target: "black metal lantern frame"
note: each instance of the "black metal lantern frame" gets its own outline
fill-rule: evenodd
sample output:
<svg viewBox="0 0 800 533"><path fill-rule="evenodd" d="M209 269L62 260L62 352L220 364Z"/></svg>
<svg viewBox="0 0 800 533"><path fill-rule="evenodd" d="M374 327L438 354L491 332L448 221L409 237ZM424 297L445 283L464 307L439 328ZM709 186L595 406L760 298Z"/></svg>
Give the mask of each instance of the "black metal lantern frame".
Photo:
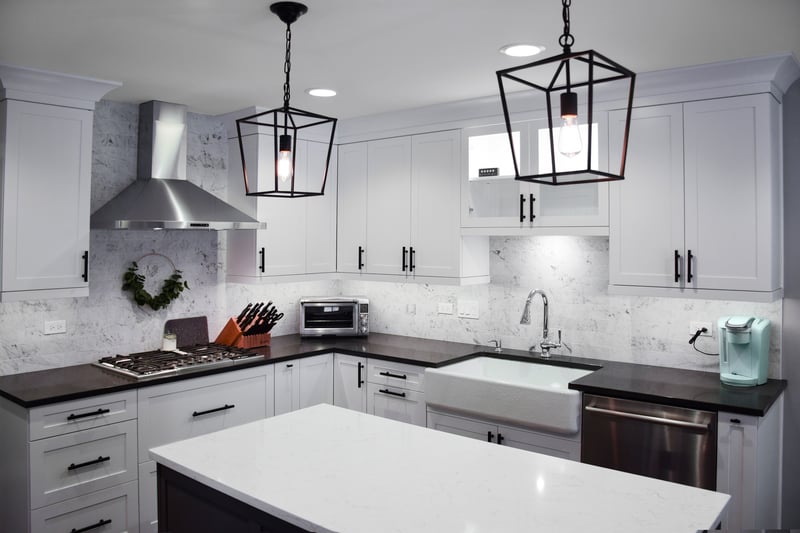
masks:
<svg viewBox="0 0 800 533"><path fill-rule="evenodd" d="M333 146L337 119L290 106L291 38L291 24L308 11L306 5L294 2L278 2L270 5L270 10L278 16L286 25L286 51L284 67L285 78L283 106L238 119L236 123L245 187L246 196L276 197L287 198L319 196L324 194ZM246 161L242 128L243 124L272 129L274 148L274 177L271 189L259 191L251 190ZM298 190L296 180L296 169L298 142L301 132L308 134L311 128L316 128L313 133L305 136L309 139L327 139L327 151L321 184L319 190ZM290 172L283 183L279 173L281 152L290 152L291 163ZM330 129L329 135L326 128Z"/></svg>
<svg viewBox="0 0 800 533"><path fill-rule="evenodd" d="M622 180L624 175L635 81L635 73L594 50L575 52L570 51L575 38L569 33L569 10L570 0L562 0L563 8L564 32L558 41L564 52L553 57L497 71L497 76L506 127L511 148L516 176L515 180L552 185L564 185ZM506 83L520 84L525 92L524 98L533 99L528 110L546 108L549 133L549 154L539 156L548 157L550 165L548 172L520 175L518 160L512 137L512 121L509 109L509 101L512 97L506 94ZM594 102L597 85L613 83L624 85L627 90L627 112L621 149L618 173L611 172L612 161L609 160L609 172L592 165L593 151L597 149L593 146ZM587 148L570 161L568 168L557 155L558 151L554 123L554 100L560 103L561 109L556 111L556 117L576 116L580 102L585 102L585 120L580 120L581 124L587 124Z"/></svg>

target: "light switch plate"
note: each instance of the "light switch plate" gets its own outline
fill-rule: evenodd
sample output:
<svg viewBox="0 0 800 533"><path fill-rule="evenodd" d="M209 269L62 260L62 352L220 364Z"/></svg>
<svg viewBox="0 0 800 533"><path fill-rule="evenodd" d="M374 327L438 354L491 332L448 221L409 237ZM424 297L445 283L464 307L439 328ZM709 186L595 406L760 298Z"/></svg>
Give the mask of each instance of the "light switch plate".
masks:
<svg viewBox="0 0 800 533"><path fill-rule="evenodd" d="M45 321L44 324L43 331L44 335L48 335L66 333L66 320L53 320L51 321Z"/></svg>
<svg viewBox="0 0 800 533"><path fill-rule="evenodd" d="M462 318L477 319L479 318L479 306L477 301L467 300L458 300L458 317Z"/></svg>
<svg viewBox="0 0 800 533"><path fill-rule="evenodd" d="M713 337L713 330L711 322L697 321L691 321L689 327L689 334L693 335L699 330L706 327L707 331L700 334L700 336L707 337Z"/></svg>

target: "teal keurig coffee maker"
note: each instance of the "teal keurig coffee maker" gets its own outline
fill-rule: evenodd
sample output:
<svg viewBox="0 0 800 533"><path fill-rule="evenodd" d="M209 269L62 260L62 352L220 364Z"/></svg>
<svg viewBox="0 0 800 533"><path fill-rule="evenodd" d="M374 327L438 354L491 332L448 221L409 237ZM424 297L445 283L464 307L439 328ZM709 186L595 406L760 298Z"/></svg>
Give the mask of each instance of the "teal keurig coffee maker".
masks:
<svg viewBox="0 0 800 533"><path fill-rule="evenodd" d="M721 317L718 322L720 361L720 374L722 382L734 386L747 387L763 384L767 381L770 335L770 320L755 317L737 316Z"/></svg>

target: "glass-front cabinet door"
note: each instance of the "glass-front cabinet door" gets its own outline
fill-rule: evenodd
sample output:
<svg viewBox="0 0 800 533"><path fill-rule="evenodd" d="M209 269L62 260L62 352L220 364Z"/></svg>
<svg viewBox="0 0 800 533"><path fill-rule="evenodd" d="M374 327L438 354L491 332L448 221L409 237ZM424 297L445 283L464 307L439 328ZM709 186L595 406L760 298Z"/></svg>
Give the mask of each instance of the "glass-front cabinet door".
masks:
<svg viewBox="0 0 800 533"><path fill-rule="evenodd" d="M505 229L513 234L536 233L539 227L546 233L553 233L552 228L570 228L564 233L608 234L608 183L555 186L516 181L511 150L505 125L501 124L464 129L465 177L462 182L462 227L478 231L482 228L499 228L485 233L502 234ZM551 166L547 120L543 118L516 123L511 131L521 175L548 172ZM592 167L608 169L607 152L603 147L607 145L607 122L605 113L595 113L595 121L592 127ZM588 137L588 125L583 124L580 131L584 143L581 150L572 160L558 153L557 168L585 159ZM587 228L583 232L575 228Z"/></svg>

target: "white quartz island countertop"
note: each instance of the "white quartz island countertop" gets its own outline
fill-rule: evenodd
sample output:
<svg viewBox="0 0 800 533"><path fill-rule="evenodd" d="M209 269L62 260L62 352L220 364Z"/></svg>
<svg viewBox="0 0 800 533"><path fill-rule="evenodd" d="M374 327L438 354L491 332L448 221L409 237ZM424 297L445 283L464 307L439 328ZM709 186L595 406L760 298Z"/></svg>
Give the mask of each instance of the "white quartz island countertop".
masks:
<svg viewBox="0 0 800 533"><path fill-rule="evenodd" d="M320 405L151 449L151 456L159 463L249 505L309 531L352 533L426 533L541 532L688 533L714 526L729 497L723 494L628 474L461 437L327 405Z"/></svg>

